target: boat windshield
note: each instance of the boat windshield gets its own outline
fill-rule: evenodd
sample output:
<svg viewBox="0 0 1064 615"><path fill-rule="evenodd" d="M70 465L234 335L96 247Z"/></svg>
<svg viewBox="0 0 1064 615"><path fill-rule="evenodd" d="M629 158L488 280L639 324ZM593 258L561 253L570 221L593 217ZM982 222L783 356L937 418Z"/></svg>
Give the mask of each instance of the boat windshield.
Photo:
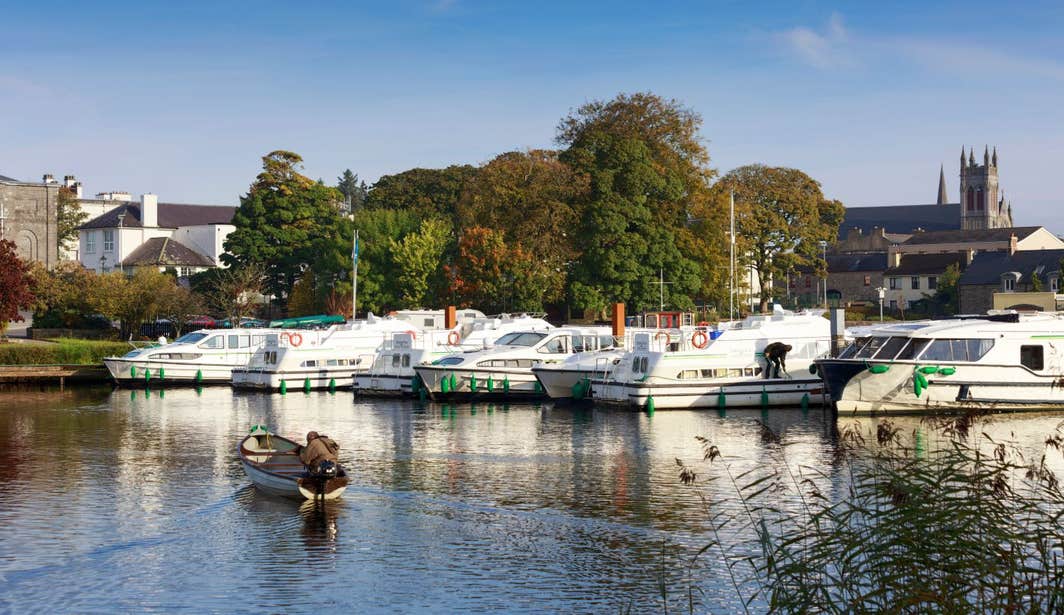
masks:
<svg viewBox="0 0 1064 615"><path fill-rule="evenodd" d="M514 332L501 337L494 343L497 345L523 346L533 346L545 337L547 334L530 332Z"/></svg>
<svg viewBox="0 0 1064 615"><path fill-rule="evenodd" d="M174 343L195 343L207 337L207 334L203 333L193 332L195 333L189 333L178 338Z"/></svg>

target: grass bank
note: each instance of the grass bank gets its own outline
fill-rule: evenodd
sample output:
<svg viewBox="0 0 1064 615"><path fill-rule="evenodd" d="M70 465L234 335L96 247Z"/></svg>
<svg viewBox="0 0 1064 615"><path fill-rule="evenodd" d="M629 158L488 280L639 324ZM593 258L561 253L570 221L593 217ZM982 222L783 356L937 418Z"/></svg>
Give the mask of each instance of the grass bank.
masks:
<svg viewBox="0 0 1064 615"><path fill-rule="evenodd" d="M9 343L0 345L0 365L99 364L104 357L124 354L130 350L128 343L120 342L61 338L49 343L31 344Z"/></svg>

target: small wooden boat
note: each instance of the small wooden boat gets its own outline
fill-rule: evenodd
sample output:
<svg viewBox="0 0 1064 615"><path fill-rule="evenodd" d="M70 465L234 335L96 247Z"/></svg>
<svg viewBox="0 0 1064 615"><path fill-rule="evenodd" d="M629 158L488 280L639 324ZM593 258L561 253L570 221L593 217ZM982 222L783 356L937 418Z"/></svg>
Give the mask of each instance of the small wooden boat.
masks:
<svg viewBox="0 0 1064 615"><path fill-rule="evenodd" d="M265 431L257 431L242 440L238 448L239 455L246 474L257 488L268 494L299 499L321 499L330 500L339 498L349 483L349 479L342 467L338 466L334 477L317 477L308 473L298 455L300 445L293 441Z"/></svg>

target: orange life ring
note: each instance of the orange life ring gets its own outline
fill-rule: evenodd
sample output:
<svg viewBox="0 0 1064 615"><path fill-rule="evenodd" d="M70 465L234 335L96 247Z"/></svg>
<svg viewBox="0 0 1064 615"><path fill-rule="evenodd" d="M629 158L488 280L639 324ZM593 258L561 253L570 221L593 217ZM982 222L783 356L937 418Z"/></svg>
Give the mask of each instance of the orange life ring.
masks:
<svg viewBox="0 0 1064 615"><path fill-rule="evenodd" d="M698 322L696 326L699 327L709 327L710 323L706 321L700 321L702 322Z"/></svg>
<svg viewBox="0 0 1064 615"><path fill-rule="evenodd" d="M671 335L666 331L659 331L655 336L655 341L659 340L663 335L665 340L665 344L671 343Z"/></svg>
<svg viewBox="0 0 1064 615"><path fill-rule="evenodd" d="M291 346L296 347L300 346L302 342L302 338L301 334L297 333L293 333L289 335L289 342Z"/></svg>
<svg viewBox="0 0 1064 615"><path fill-rule="evenodd" d="M405 333L410 335L412 339L416 339L416 332L413 330L409 330L405 331Z"/></svg>
<svg viewBox="0 0 1064 615"><path fill-rule="evenodd" d="M696 330L692 336L691 342L694 347L698 349L702 349L706 347L708 343L708 336L705 331L701 330Z"/></svg>
<svg viewBox="0 0 1064 615"><path fill-rule="evenodd" d="M454 346L459 344L460 340L460 334L456 331L451 331L448 336L448 344Z"/></svg>

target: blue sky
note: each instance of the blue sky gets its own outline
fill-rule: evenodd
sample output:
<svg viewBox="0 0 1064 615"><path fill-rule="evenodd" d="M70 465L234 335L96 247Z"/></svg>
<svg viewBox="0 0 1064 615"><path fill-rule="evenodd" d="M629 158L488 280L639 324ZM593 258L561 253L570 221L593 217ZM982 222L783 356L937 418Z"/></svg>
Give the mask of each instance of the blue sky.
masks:
<svg viewBox="0 0 1064 615"><path fill-rule="evenodd" d="M940 163L945 165L951 199L957 200L959 147L998 146L1002 187L1013 202L1017 224L1041 224L1064 234L1064 208L1056 182L1064 151L1064 3L827 3L811 2L534 3L433 0L358 5L344 2L185 2L15 3L0 9L5 24L0 51L0 174L32 180L47 172L78 175L90 193L107 190L156 193L165 201L235 204L256 174L263 153L286 148L304 155L307 175L332 181L346 167L368 180L410 168L481 163L506 150L552 146L557 120L584 101L644 90L677 99L701 113L713 166L722 172L752 162L799 167L823 183L825 193L851 206L934 202Z"/></svg>

